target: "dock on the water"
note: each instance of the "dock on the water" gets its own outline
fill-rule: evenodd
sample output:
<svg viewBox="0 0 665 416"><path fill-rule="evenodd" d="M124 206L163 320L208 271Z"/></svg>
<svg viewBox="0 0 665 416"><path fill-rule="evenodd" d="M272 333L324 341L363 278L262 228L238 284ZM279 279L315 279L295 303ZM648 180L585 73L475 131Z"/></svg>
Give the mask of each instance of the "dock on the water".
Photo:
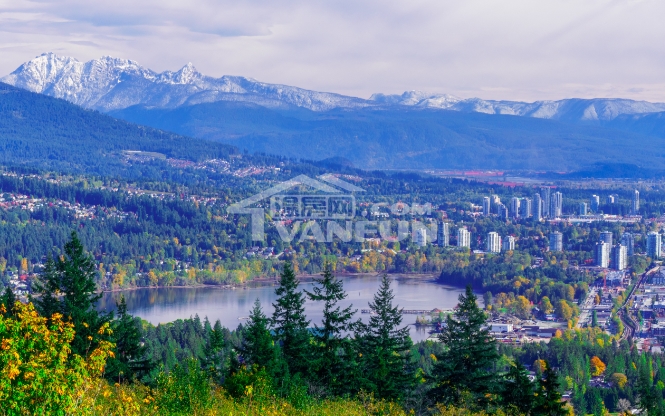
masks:
<svg viewBox="0 0 665 416"><path fill-rule="evenodd" d="M453 310L448 310L436 309L431 310L406 309L402 309L400 312L403 314L415 314L419 315L436 314L441 312L446 313L451 313L452 311ZM366 314L370 314L374 313L374 311L370 309L363 309L362 308L361 313Z"/></svg>

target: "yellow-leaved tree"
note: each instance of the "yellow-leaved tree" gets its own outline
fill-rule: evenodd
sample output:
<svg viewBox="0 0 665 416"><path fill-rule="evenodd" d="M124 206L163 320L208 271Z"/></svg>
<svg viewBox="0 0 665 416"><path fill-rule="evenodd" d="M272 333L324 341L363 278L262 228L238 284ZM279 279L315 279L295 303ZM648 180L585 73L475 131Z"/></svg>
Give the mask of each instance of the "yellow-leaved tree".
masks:
<svg viewBox="0 0 665 416"><path fill-rule="evenodd" d="M0 400L4 414L18 415L86 413L81 409L85 404L85 394L88 389L92 388L102 374L107 358L112 355L113 343L101 340L98 347L85 358L71 353L70 343L74 337L73 325L63 321L61 314L54 314L50 320L38 315L32 304L24 304L17 302L14 309L14 318L7 318L0 314ZM100 329L101 334L109 332L108 323Z"/></svg>
<svg viewBox="0 0 665 416"><path fill-rule="evenodd" d="M600 358L596 356L595 356L590 359L590 368L592 376L599 376L603 374L605 372L606 368L606 364L602 362Z"/></svg>
<svg viewBox="0 0 665 416"><path fill-rule="evenodd" d="M623 389L627 382L628 381L626 376L622 373L613 373L611 377L611 380L614 385L622 389Z"/></svg>

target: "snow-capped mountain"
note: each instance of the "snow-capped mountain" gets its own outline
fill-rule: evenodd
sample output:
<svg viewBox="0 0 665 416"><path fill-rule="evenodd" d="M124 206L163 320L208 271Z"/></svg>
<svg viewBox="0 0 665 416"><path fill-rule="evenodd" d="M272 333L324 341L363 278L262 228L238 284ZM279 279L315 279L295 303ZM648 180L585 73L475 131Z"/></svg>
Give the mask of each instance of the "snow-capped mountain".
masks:
<svg viewBox="0 0 665 416"><path fill-rule="evenodd" d="M262 83L252 79L238 76L209 77L202 74L190 63L176 72L169 71L158 73L143 67L135 61L106 57L83 63L71 57L62 57L52 53L45 53L25 63L0 81L28 90L67 100L81 106L106 112L141 104L149 107L164 108L174 108L179 106L219 101L246 101L269 107L297 106L316 111L322 111L338 107L357 107L371 105L369 101L337 94L317 92L288 86Z"/></svg>
<svg viewBox="0 0 665 416"><path fill-rule="evenodd" d="M368 100L338 94L312 91L290 86L263 83L253 79L237 76L225 76L215 78L203 75L190 63L175 72L167 71L158 73L143 67L135 61L108 57L82 62L70 57L64 57L51 53L45 53L25 63L0 81L28 90L67 100L81 106L106 112L140 105L151 108L174 108L182 106L221 101L236 101L247 102L270 108L300 107L315 111L324 111L337 108L389 107L402 106L412 108L441 109L454 111L512 115L549 119L571 122L608 122L620 116L664 112L665 104L623 99L568 99L556 101L538 101L531 103L511 101L496 101L473 98L463 99L449 94L430 94L411 90L400 95L373 94Z"/></svg>
<svg viewBox="0 0 665 416"><path fill-rule="evenodd" d="M484 100L477 98L464 99L446 94L428 94L416 91L410 91L400 95L392 95L374 94L370 99L383 104L402 105L426 108L437 108L457 111L512 115L576 122L581 121L610 121L621 115L626 115L652 113L665 111L665 103L655 103L622 99L568 99L556 101L537 101L532 103L509 101L502 101Z"/></svg>

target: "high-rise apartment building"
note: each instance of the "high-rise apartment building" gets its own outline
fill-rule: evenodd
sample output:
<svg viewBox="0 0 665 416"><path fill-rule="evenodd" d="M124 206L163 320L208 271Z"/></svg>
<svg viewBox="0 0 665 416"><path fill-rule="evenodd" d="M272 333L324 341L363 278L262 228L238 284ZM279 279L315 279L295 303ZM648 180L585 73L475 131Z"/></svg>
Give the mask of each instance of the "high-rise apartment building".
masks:
<svg viewBox="0 0 665 416"><path fill-rule="evenodd" d="M620 244L618 244L613 247L612 252L612 268L620 271L626 269L627 265L627 248Z"/></svg>
<svg viewBox="0 0 665 416"><path fill-rule="evenodd" d="M488 252L497 253L501 251L501 238L499 234L495 232L489 232L487 236L486 247L486 251Z"/></svg>
<svg viewBox="0 0 665 416"><path fill-rule="evenodd" d="M654 260L660 258L661 254L661 237L659 233L652 231L647 234L647 256Z"/></svg>
<svg viewBox="0 0 665 416"><path fill-rule="evenodd" d="M613 233L610 231L604 231L600 233L600 241L603 242L608 243L604 246L607 251L606 256L607 254L608 262L611 258L611 251L613 243Z"/></svg>
<svg viewBox="0 0 665 416"><path fill-rule="evenodd" d="M542 213L543 217L549 217L550 215L549 211L550 207L550 197L551 189L548 187L542 187L540 190L540 194L542 201Z"/></svg>
<svg viewBox="0 0 665 416"><path fill-rule="evenodd" d="M427 229L425 228L418 228L416 232L416 244L421 247L425 247L427 244Z"/></svg>
<svg viewBox="0 0 665 416"><path fill-rule="evenodd" d="M497 207L497 212L499 219L504 220L508 220L509 216L509 212L508 207L500 203Z"/></svg>
<svg viewBox="0 0 665 416"><path fill-rule="evenodd" d="M579 214L580 216L584 216L588 214L588 206L586 202L583 202L579 204Z"/></svg>
<svg viewBox="0 0 665 416"><path fill-rule="evenodd" d="M467 229L466 227L462 227L458 229L457 238L457 246L461 248L464 247L470 248L470 233Z"/></svg>
<svg viewBox="0 0 665 416"><path fill-rule="evenodd" d="M512 197L510 203L510 205L509 214L511 218L517 218L519 217L520 209L520 199L516 197Z"/></svg>
<svg viewBox="0 0 665 416"><path fill-rule="evenodd" d="M598 213L600 204L600 199L598 195L592 195L591 199L590 200L590 206L591 210L595 213Z"/></svg>
<svg viewBox="0 0 665 416"><path fill-rule="evenodd" d="M503 240L502 245L502 249L505 251L511 251L515 250L515 238L512 236L508 236L504 239Z"/></svg>
<svg viewBox="0 0 665 416"><path fill-rule="evenodd" d="M439 247L448 247L449 245L449 223L448 223L444 221L440 222L439 227L437 230L437 240Z"/></svg>
<svg viewBox="0 0 665 416"><path fill-rule="evenodd" d="M634 190L632 201L632 214L636 215L639 214L640 202L639 192L638 190Z"/></svg>
<svg viewBox="0 0 665 416"><path fill-rule="evenodd" d="M500 198L496 195L491 195L490 197L491 211L496 214L499 214L499 208L502 204Z"/></svg>
<svg viewBox="0 0 665 416"><path fill-rule="evenodd" d="M523 218L528 218L532 216L533 214L532 200L529 198L523 198L520 203L520 216Z"/></svg>
<svg viewBox="0 0 665 416"><path fill-rule="evenodd" d="M563 237L561 232L556 231L549 234L549 247L550 251L563 251Z"/></svg>
<svg viewBox="0 0 665 416"><path fill-rule="evenodd" d="M621 240L621 244L625 246L627 250L627 256L633 256L634 254L634 236L632 233L626 232L622 234Z"/></svg>
<svg viewBox="0 0 665 416"><path fill-rule="evenodd" d="M491 211L491 202L489 197L484 197L483 199L482 208L482 212L485 217L489 216Z"/></svg>
<svg viewBox="0 0 665 416"><path fill-rule="evenodd" d="M562 216L563 196L561 192L556 192L550 196L550 205L549 218L558 218Z"/></svg>
<svg viewBox="0 0 665 416"><path fill-rule="evenodd" d="M606 200L606 203L609 205L614 204L616 201L615 195L609 195Z"/></svg>
<svg viewBox="0 0 665 416"><path fill-rule="evenodd" d="M533 197L533 210L532 208L533 216L535 221L541 221L543 217L543 204L541 195L539 193L535 193Z"/></svg>
<svg viewBox="0 0 665 416"><path fill-rule="evenodd" d="M595 247L595 261L596 265L603 268L607 268L609 265L610 256L609 244L603 241L599 241Z"/></svg>
<svg viewBox="0 0 665 416"><path fill-rule="evenodd" d="M607 243L611 246L613 243L613 233L610 231L604 231L600 233L600 241L606 242Z"/></svg>

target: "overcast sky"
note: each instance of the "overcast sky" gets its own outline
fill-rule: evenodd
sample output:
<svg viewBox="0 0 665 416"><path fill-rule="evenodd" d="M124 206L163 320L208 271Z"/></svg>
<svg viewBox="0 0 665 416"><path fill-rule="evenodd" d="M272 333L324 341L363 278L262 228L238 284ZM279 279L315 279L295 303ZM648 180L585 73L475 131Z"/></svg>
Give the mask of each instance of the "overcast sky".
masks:
<svg viewBox="0 0 665 416"><path fill-rule="evenodd" d="M70 0L0 0L0 75L5 75L36 55L50 51L84 61L107 55L132 59L156 71L176 70L191 60L200 72L211 76L242 75L263 81L364 97L376 92L391 93L416 90L490 99L533 100L578 97L622 97L665 102L665 0L435 0L431 1L297 0L118 0L110 1Z"/></svg>

